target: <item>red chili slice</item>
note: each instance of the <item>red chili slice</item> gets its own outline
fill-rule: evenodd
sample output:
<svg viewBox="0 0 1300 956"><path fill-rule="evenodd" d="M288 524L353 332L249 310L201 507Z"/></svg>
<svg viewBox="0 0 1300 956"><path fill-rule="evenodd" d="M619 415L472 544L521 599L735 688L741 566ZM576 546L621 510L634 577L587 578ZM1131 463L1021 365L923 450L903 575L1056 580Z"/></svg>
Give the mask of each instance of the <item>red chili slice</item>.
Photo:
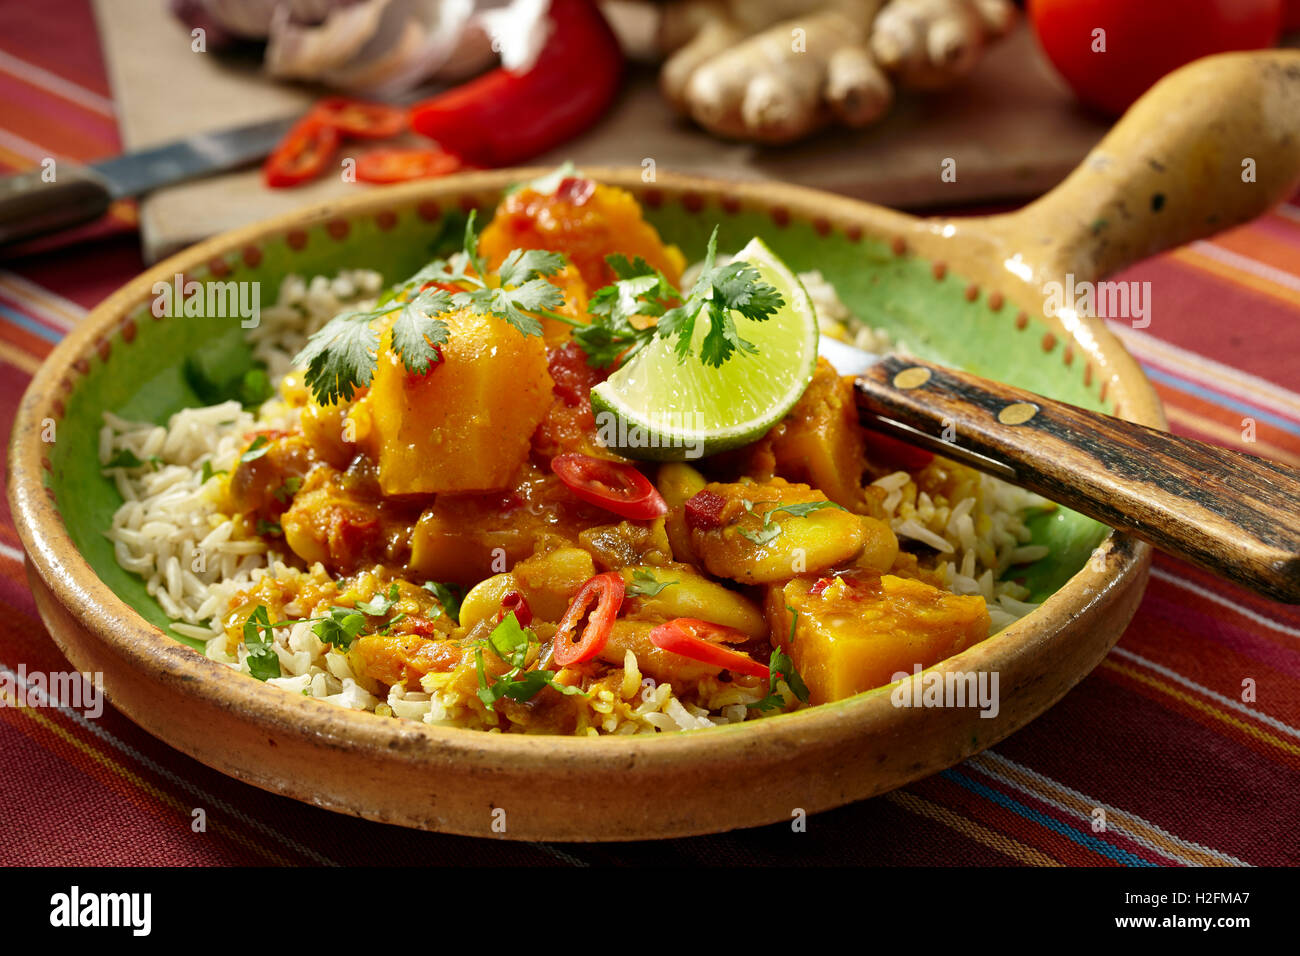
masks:
<svg viewBox="0 0 1300 956"><path fill-rule="evenodd" d="M766 679L770 678L770 668L740 652L721 646L718 642L737 643L747 640L747 636L736 629L692 618L677 618L653 629L650 633L650 640L656 647L707 664L727 669L734 673Z"/></svg>
<svg viewBox="0 0 1300 956"><path fill-rule="evenodd" d="M556 190L556 196L576 206L582 206L594 193L596 186L595 181L584 177L565 177L559 184Z"/></svg>
<svg viewBox="0 0 1300 956"><path fill-rule="evenodd" d="M345 136L367 139L386 139L397 135L407 129L408 117L405 110L383 104L367 102L340 97L333 97L318 101L311 114L333 127Z"/></svg>
<svg viewBox="0 0 1300 956"><path fill-rule="evenodd" d="M453 172L461 167L460 161L452 155L437 149L395 149L384 148L369 151L358 158L356 168L356 178L361 181L380 184L393 183L440 176Z"/></svg>
<svg viewBox="0 0 1300 956"><path fill-rule="evenodd" d="M578 453L569 453L554 457L551 462L552 470L576 496L585 501L632 520L650 520L665 515L669 510L664 500L652 483L633 466L609 461Z"/></svg>
<svg viewBox="0 0 1300 956"><path fill-rule="evenodd" d="M865 437L866 452L869 460L877 463L910 471L918 470L928 465L935 456L930 452L888 435L872 430L866 430Z"/></svg>
<svg viewBox="0 0 1300 956"><path fill-rule="evenodd" d="M263 171L266 184L272 187L292 187L313 179L319 175L339 145L339 134L336 128L310 115L294 125L266 160Z"/></svg>
<svg viewBox="0 0 1300 956"><path fill-rule="evenodd" d="M686 501L684 507L684 517L687 525L693 529L711 530L722 526L721 515L727 500L713 491L702 490Z"/></svg>
<svg viewBox="0 0 1300 956"><path fill-rule="evenodd" d="M510 591L502 599L501 608L498 614L498 621L504 620L511 612L515 613L516 619L521 627L528 627L534 618L529 604L525 596L517 591Z"/></svg>
<svg viewBox="0 0 1300 956"><path fill-rule="evenodd" d="M559 624L554 640L554 662L563 667L589 660L599 654L607 642L625 594L625 582L618 572L606 572L589 579L575 595ZM587 624L576 640L578 626L589 607L593 605Z"/></svg>

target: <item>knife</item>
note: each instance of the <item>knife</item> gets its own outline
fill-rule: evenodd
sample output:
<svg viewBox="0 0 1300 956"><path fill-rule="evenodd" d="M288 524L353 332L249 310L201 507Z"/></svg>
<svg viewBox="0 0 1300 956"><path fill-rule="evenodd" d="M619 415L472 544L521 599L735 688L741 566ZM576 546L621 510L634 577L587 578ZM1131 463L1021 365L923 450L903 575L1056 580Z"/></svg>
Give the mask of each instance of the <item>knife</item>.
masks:
<svg viewBox="0 0 1300 956"><path fill-rule="evenodd" d="M818 351L842 375L852 376L859 415L866 426L1025 487L1255 591L1281 601L1300 604L1300 471L1268 460L1214 446L1057 401L938 364L894 354L880 356L823 336Z"/></svg>
<svg viewBox="0 0 1300 956"><path fill-rule="evenodd" d="M0 178L0 246L78 225L102 216L115 200L137 197L161 187L247 165L267 156L300 116L296 115L190 137L85 166L58 160L49 172L42 166Z"/></svg>
<svg viewBox="0 0 1300 956"><path fill-rule="evenodd" d="M55 163L53 180L48 181L44 166L0 178L0 247L91 221L103 215L113 201L141 196L155 189L252 164L266 157L301 117L302 113L193 136L88 165L65 162ZM445 83L433 81L381 101L403 108L448 89Z"/></svg>

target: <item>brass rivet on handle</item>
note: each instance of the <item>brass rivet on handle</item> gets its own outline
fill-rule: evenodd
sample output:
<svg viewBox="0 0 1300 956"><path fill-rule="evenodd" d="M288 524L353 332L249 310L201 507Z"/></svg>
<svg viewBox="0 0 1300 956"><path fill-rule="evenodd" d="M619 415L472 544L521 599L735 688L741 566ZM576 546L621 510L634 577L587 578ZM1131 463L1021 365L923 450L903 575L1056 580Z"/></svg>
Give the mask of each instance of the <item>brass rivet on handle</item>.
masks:
<svg viewBox="0 0 1300 956"><path fill-rule="evenodd" d="M1017 425L1025 423L1034 417L1039 410L1037 406L1031 403L1020 402L1006 406L997 415L999 422L1006 425Z"/></svg>
<svg viewBox="0 0 1300 956"><path fill-rule="evenodd" d="M930 369L923 367L917 366L902 370L895 375L892 382L897 389L911 389L919 387L929 381L932 374Z"/></svg>

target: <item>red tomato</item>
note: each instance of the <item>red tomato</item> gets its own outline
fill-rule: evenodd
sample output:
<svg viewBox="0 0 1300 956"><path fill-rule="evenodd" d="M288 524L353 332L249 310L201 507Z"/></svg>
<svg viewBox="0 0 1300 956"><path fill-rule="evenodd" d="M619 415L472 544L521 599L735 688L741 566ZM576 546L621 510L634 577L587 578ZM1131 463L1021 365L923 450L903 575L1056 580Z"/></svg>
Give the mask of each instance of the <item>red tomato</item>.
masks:
<svg viewBox="0 0 1300 956"><path fill-rule="evenodd" d="M382 104L365 102L339 97L331 97L318 102L312 112L315 117L335 128L342 134L350 137L368 139L386 139L397 135L407 129L407 115L404 110Z"/></svg>
<svg viewBox="0 0 1300 956"><path fill-rule="evenodd" d="M552 470L576 496L587 502L631 520L649 520L660 517L668 512L667 505L653 484L633 466L609 461L578 453L569 453L553 457L551 464Z"/></svg>
<svg viewBox="0 0 1300 956"><path fill-rule="evenodd" d="M446 175L459 169L462 163L455 157L438 149L378 149L367 152L358 158L356 168L357 180L373 183L392 183Z"/></svg>
<svg viewBox="0 0 1300 956"><path fill-rule="evenodd" d="M310 115L294 125L266 160L263 171L266 184L272 187L287 187L299 185L318 176L339 145L339 134L336 128Z"/></svg>
<svg viewBox="0 0 1300 956"><path fill-rule="evenodd" d="M1163 75L1199 57L1232 50L1253 49L1274 46L1281 30L1283 0L1029 0L1029 14L1042 49L1082 102L1113 116L1122 112Z"/></svg>
<svg viewBox="0 0 1300 956"><path fill-rule="evenodd" d="M707 664L727 669L736 673L770 680L770 668L744 654L722 646L718 642L737 643L747 640L746 635L736 629L691 618L678 618L652 629L649 639L656 647Z"/></svg>
<svg viewBox="0 0 1300 956"><path fill-rule="evenodd" d="M625 582L618 572L606 572L589 579L574 597L559 624L554 640L554 660L561 668L592 659L602 650L607 642L625 594ZM581 636L576 638L578 626L591 604L595 605Z"/></svg>

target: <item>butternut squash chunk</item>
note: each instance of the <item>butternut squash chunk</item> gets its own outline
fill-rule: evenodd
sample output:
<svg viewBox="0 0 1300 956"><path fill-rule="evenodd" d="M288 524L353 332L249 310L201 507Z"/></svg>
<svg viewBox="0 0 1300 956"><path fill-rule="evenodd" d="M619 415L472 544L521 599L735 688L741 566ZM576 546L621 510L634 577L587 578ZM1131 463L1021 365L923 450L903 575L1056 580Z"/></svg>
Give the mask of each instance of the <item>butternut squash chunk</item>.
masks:
<svg viewBox="0 0 1300 956"><path fill-rule="evenodd" d="M773 628L772 638L789 654L810 692L811 703L818 704L841 699L891 683L898 672L912 673L914 666L929 667L988 637L990 620L983 597L954 595L918 580L854 570L821 584L816 576L804 575L779 586L769 586L766 611ZM792 609L799 613L794 638L790 640Z"/></svg>
<svg viewBox="0 0 1300 956"><path fill-rule="evenodd" d="M444 317L450 327L449 342L442 346L442 361L433 364L424 376L411 375L391 347L391 332L383 333L372 387L353 412L358 440L377 463L379 483L385 495L485 492L507 489L528 455L530 438L548 408L552 386L543 338L524 335L499 318L463 311Z"/></svg>

